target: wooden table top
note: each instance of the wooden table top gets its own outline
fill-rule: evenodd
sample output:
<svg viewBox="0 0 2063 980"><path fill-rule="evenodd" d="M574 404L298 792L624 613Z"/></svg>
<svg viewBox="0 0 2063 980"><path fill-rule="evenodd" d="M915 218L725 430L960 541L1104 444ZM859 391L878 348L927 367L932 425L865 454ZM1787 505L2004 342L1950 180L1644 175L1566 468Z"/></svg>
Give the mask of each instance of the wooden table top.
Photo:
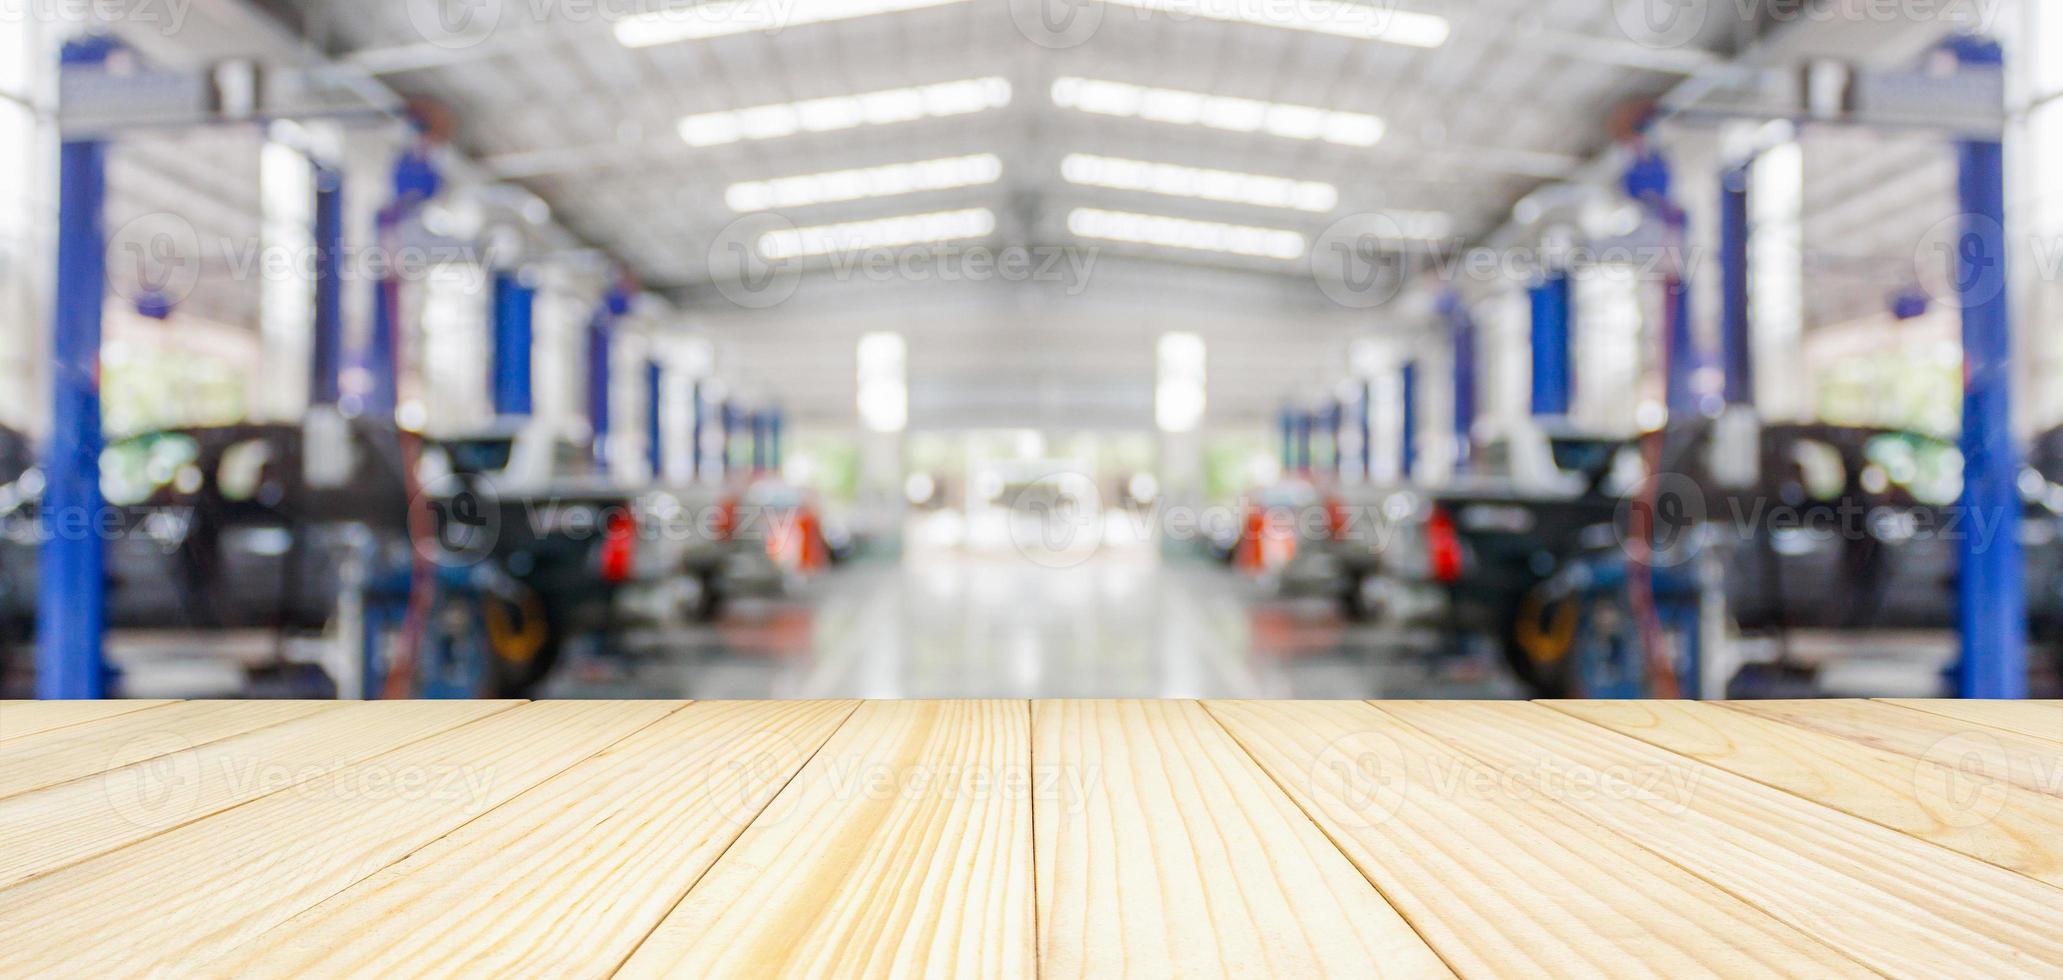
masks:
<svg viewBox="0 0 2063 980"><path fill-rule="evenodd" d="M2063 973L2063 702L1257 702L1000 700L879 702L0 702L0 975L509 975L1418 976L1779 974L1996 976Z"/></svg>

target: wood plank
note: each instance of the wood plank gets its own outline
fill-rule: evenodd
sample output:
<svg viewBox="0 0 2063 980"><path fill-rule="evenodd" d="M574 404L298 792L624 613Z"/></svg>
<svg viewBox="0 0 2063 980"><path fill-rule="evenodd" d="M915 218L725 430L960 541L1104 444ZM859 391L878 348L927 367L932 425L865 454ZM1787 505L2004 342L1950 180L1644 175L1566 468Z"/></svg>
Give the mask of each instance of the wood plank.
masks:
<svg viewBox="0 0 2063 980"><path fill-rule="evenodd" d="M2053 700L2007 701L2003 700L1891 699L1882 699L1886 703L2033 737L2063 742L2063 701Z"/></svg>
<svg viewBox="0 0 2063 980"><path fill-rule="evenodd" d="M1875 976L1855 962L1556 802L1509 790L1497 771L1422 734L1367 704L1352 702L1253 701L1205 703L1207 708L1449 964L1464 976L1717 976L1722 975Z"/></svg>
<svg viewBox="0 0 2063 980"><path fill-rule="evenodd" d="M1660 747L1944 847L2055 884L2063 885L2063 808L2052 798L1988 778L1981 773L1895 753L1760 715L1702 702L1575 701L1550 703L1556 709Z"/></svg>
<svg viewBox="0 0 2063 980"><path fill-rule="evenodd" d="M8 935L7 970L26 975L125 975L190 968L261 934L678 708L677 702L554 702L519 706L143 841L0 890L0 935Z"/></svg>
<svg viewBox="0 0 2063 980"><path fill-rule="evenodd" d="M864 702L631 956L622 976L916 975L1029 976L1034 970L1028 707L1023 701Z"/></svg>
<svg viewBox="0 0 2063 980"><path fill-rule="evenodd" d="M1811 701L1748 701L1727 703L1729 707L1953 769L1973 781L1994 781L2063 800L2063 743L1876 701L1858 700L1815 700ZM1976 804L1991 805L1986 786L1972 784L1948 788L1985 797Z"/></svg>
<svg viewBox="0 0 2063 980"><path fill-rule="evenodd" d="M609 976L855 707L856 702L706 702L678 711L508 802L199 971L220 976Z"/></svg>
<svg viewBox="0 0 2063 980"><path fill-rule="evenodd" d="M521 702L376 702L354 703L91 776L0 800L0 886L23 880L177 827L520 703Z"/></svg>
<svg viewBox="0 0 2063 980"><path fill-rule="evenodd" d="M4 752L5 765L0 767L0 799L178 752L188 751L200 745L336 708L335 701L221 701L217 702L181 702L112 717L93 723L63 727L9 741Z"/></svg>
<svg viewBox="0 0 2063 980"><path fill-rule="evenodd" d="M82 701L0 700L0 741L59 728L82 724L173 703L169 700L136 700Z"/></svg>
<svg viewBox="0 0 2063 980"><path fill-rule="evenodd" d="M1042 789L1035 794L1041 973L1053 976L1447 976L1447 967L1351 863L1196 702L1039 701L1034 704L1035 767Z"/></svg>
<svg viewBox="0 0 2063 980"><path fill-rule="evenodd" d="M2016 975L2063 970L2063 893L2045 884L1535 704L1478 702L1382 702L1377 707L1496 768L1515 783L1556 800L1873 968L1892 975Z"/></svg>

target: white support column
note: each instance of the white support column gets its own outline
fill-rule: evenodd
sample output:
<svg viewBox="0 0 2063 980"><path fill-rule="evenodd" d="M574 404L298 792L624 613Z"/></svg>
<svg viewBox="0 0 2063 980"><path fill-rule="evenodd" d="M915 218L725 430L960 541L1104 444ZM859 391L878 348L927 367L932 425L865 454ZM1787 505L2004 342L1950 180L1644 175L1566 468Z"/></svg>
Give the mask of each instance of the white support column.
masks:
<svg viewBox="0 0 2063 980"><path fill-rule="evenodd" d="M1813 409L1799 354L1804 325L1803 241L1802 232L1803 151L1795 140L1767 149L1756 160L1751 171L1749 260L1750 276L1750 313L1755 386L1754 395L1759 415L1766 420L1797 420L1809 417Z"/></svg>
<svg viewBox="0 0 2063 980"><path fill-rule="evenodd" d="M260 319L262 377L257 379L248 408L254 417L268 419L297 419L306 411L309 395L314 313L313 240L314 170L306 155L290 143L274 140L266 142L260 151L259 184L261 254ZM285 255L294 261L282 264L265 263L262 256Z"/></svg>
<svg viewBox="0 0 2063 980"><path fill-rule="evenodd" d="M48 286L53 280L57 143L54 125L34 108L54 102L55 70L45 22L34 17L0 17L0 389L12 393L0 402L0 423L37 434L45 430L50 402L46 378L48 327L51 321Z"/></svg>

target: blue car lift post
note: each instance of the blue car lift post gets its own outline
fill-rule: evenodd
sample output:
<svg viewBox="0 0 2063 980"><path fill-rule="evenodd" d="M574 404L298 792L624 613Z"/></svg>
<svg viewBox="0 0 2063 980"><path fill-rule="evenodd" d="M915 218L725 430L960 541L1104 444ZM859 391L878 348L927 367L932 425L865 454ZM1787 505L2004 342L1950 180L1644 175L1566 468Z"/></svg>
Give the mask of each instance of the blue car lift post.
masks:
<svg viewBox="0 0 2063 980"><path fill-rule="evenodd" d="M1457 474L1469 469L1476 407L1476 328L1472 317L1459 295L1449 292L1440 299L1440 308L1450 330L1452 349L1454 462Z"/></svg>
<svg viewBox="0 0 2063 980"><path fill-rule="evenodd" d="M106 608L105 552L98 525L105 506L99 486L102 433L99 359L105 279L102 218L106 187L106 144L98 139L67 139L61 146L57 261L52 348L52 426L44 469L46 480L41 516L46 532L40 548L35 693L43 699L92 699L105 697L110 683L102 650ZM103 66L118 48L111 39L92 37L64 44L59 65L75 69Z"/></svg>
<svg viewBox="0 0 2063 980"><path fill-rule="evenodd" d="M1994 138L1962 138L1957 144L1959 210L1962 220L1955 252L1955 283L1961 300L1965 390L1963 395L1961 449L1965 462L1961 506L1965 532L1959 537L1958 618L1961 651L1956 688L1965 698L2023 698L2027 697L2026 602L2020 531L2023 505L2018 490L2020 460L2011 429L2011 328L2009 315L2002 140ZM1967 37L1952 40L1947 47L1961 66L2002 67L2000 46L1986 39ZM1985 533L1978 520L1994 524Z"/></svg>
<svg viewBox="0 0 2063 980"><path fill-rule="evenodd" d="M532 362L534 341L533 316L535 291L519 270L505 269L496 271L493 282L492 307L491 395L496 416L500 418L527 418L534 412Z"/></svg>
<svg viewBox="0 0 2063 980"><path fill-rule="evenodd" d="M1417 459L1419 366L1416 360L1404 362L1400 369L1400 401L1399 478L1405 482L1410 482Z"/></svg>
<svg viewBox="0 0 2063 980"><path fill-rule="evenodd" d="M1964 463L1959 516L1957 597L1960 656L1955 669L1955 690L1960 697L2013 699L2027 697L2026 601L2020 530L2023 505L2017 489L2021 461L2011 428L2011 328L2008 287L2002 132L1974 129L1966 119L1944 119L1935 126L1955 133L1960 224L1953 253L1953 280L1961 305L1964 386L1960 448ZM1722 290L1721 347L1727 405L1753 407L1753 371L1748 292L1749 185L1746 163L1722 173L1720 212ZM2003 67L2003 49L1987 38L1964 34L1944 41L1940 48L1960 68L1999 73Z"/></svg>
<svg viewBox="0 0 2063 980"><path fill-rule="evenodd" d="M1529 287L1531 376L1531 414L1537 418L1564 417L1570 412L1573 396L1571 289L1569 277L1561 270L1547 270Z"/></svg>

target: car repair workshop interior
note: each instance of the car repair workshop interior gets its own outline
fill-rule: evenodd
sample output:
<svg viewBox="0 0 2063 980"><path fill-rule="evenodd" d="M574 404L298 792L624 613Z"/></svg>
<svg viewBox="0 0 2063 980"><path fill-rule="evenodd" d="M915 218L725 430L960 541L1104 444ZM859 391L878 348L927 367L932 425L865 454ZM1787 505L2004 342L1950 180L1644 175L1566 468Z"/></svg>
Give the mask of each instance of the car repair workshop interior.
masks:
<svg viewBox="0 0 2063 980"><path fill-rule="evenodd" d="M2063 977L2063 0L0 0L0 978L1239 978Z"/></svg>
<svg viewBox="0 0 2063 980"><path fill-rule="evenodd" d="M1941 4L1315 3L1274 11L1184 0L705 3L697 6L246 0L25 5L0 19L0 693L17 698L1545 698L2055 697L2063 645L2063 81L2063 11L2033 0Z"/></svg>

